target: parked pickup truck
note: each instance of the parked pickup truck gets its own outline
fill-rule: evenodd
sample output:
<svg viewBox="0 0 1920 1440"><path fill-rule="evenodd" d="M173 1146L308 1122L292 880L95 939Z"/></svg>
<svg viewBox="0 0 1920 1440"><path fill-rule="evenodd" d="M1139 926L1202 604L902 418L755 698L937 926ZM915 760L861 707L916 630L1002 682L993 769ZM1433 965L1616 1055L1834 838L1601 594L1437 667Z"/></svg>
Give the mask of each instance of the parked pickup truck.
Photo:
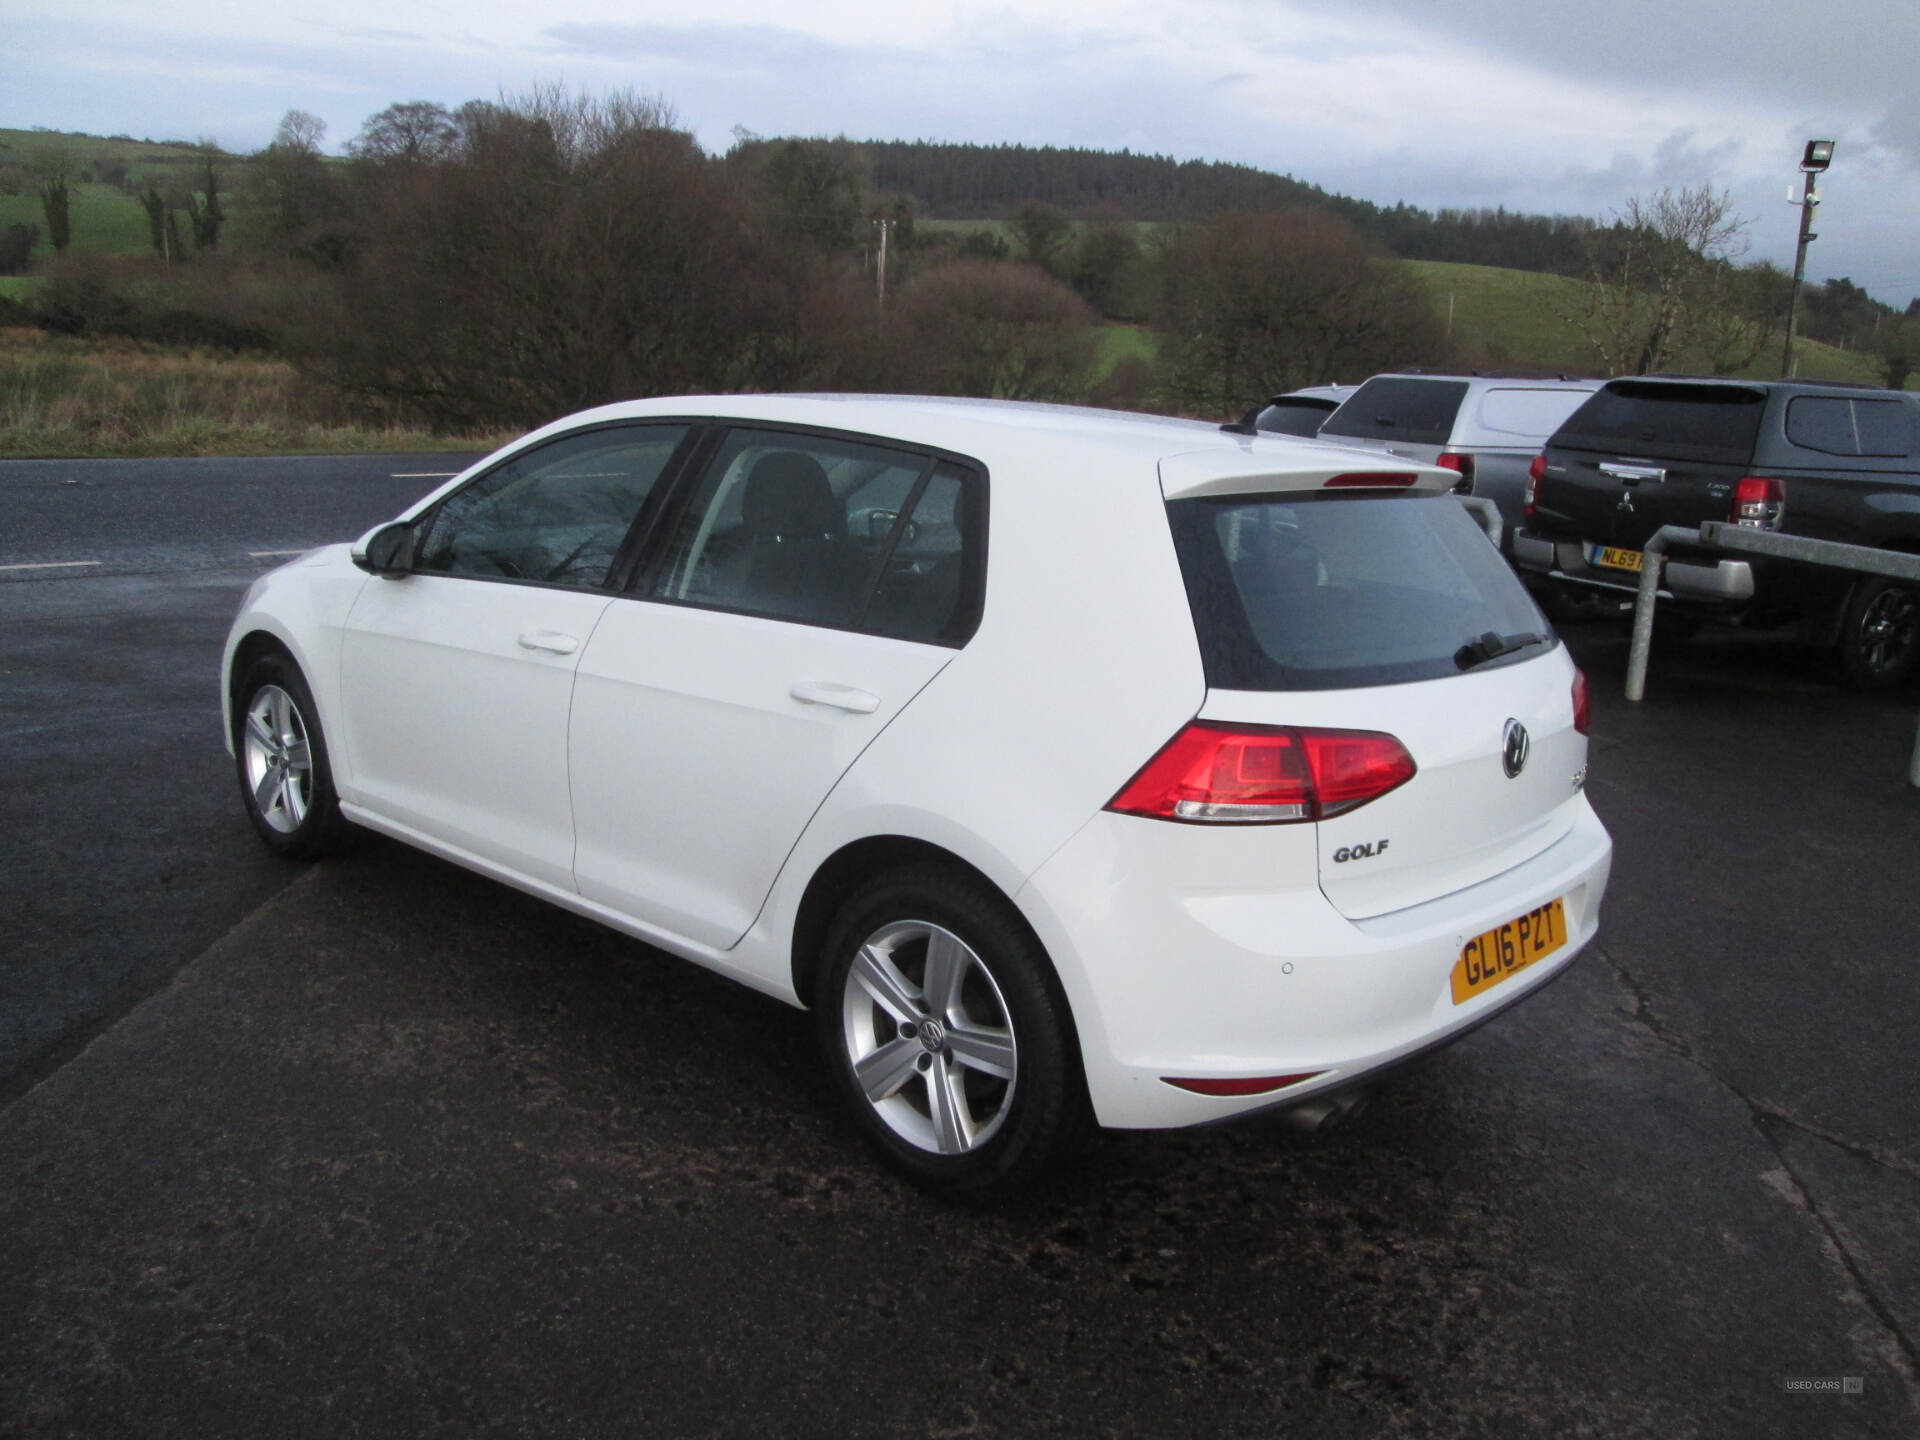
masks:
<svg viewBox="0 0 1920 1440"><path fill-rule="evenodd" d="M1596 379L1527 379L1506 377L1399 373L1371 377L1321 424L1319 438L1347 445L1373 449L1454 470L1459 476L1455 491L1494 500L1508 534L1519 522L1530 465L1549 436L1602 383Z"/></svg>
<svg viewBox="0 0 1920 1440"><path fill-rule="evenodd" d="M1555 431L1535 464L1513 556L1516 567L1567 586L1626 592L1637 588L1644 544L1663 524L1695 527L1708 519L1855 544L1920 553L1920 396L1846 384L1637 377L1609 381ZM1799 563L1733 556L1675 546L1664 575L1663 610L1675 609L1678 622L1716 616L1755 626L1800 625L1808 638L1834 650L1844 680L1861 689L1889 688L1907 679L1920 659L1920 595L1901 582Z"/></svg>

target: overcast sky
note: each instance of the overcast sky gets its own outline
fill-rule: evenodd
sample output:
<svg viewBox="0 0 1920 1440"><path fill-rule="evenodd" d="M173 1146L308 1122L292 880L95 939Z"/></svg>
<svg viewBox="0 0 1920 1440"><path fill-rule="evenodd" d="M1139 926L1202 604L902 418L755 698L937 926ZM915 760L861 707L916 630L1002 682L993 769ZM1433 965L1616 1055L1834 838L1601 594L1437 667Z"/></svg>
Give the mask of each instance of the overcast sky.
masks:
<svg viewBox="0 0 1920 1440"><path fill-rule="evenodd" d="M1376 201L1609 216L1631 195L1706 181L1728 188L1751 223L1749 255L1790 266L1798 212L1785 201L1805 139L1838 140L1808 265L1813 279L1845 275L1900 308L1920 289L1920 0L1345 0L1025 1L1021 4L734 0L666 4L653 0L286 0L195 0L178 7L131 0L0 0L0 123L156 138L212 138L233 151L260 148L289 107L326 120L328 150L340 149L368 115L399 99L459 104L558 80L583 91L628 87L663 97L709 150L724 151L734 132L1067 145L1246 163Z"/></svg>

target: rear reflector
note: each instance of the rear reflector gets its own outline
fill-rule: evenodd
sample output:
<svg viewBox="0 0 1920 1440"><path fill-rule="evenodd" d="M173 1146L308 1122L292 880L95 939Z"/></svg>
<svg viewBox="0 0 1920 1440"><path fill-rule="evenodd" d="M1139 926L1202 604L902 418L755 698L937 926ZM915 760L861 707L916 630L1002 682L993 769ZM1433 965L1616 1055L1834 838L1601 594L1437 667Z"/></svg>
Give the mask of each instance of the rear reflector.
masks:
<svg viewBox="0 0 1920 1440"><path fill-rule="evenodd" d="M1304 1074L1216 1079L1204 1078L1162 1077L1164 1083L1194 1093L1211 1096L1232 1097L1265 1094L1309 1080L1328 1072L1310 1072Z"/></svg>
<svg viewBox="0 0 1920 1440"><path fill-rule="evenodd" d="M1378 732L1226 724L1196 720L1182 730L1108 803L1108 810L1152 818L1197 823L1288 823L1318 820L1351 810L1403 784L1416 773L1415 763L1396 737Z"/></svg>
<svg viewBox="0 0 1920 1440"><path fill-rule="evenodd" d="M1573 726L1578 734L1587 735L1590 730L1591 708L1588 683L1583 671L1576 667L1572 685Z"/></svg>
<svg viewBox="0 0 1920 1440"><path fill-rule="evenodd" d="M1333 476L1324 482L1323 488L1406 488L1416 483L1417 475L1410 472L1381 472L1377 473L1353 472Z"/></svg>

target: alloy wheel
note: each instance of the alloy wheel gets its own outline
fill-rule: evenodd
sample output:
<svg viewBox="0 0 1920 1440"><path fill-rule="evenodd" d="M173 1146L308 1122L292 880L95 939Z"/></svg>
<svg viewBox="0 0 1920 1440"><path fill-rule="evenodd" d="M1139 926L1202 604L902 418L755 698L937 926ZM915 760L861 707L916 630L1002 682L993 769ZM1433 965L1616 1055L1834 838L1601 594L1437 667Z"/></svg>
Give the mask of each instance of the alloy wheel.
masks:
<svg viewBox="0 0 1920 1440"><path fill-rule="evenodd" d="M291 835L304 823L310 810L313 787L312 758L305 722L291 694L271 683L256 692L245 713L242 738L246 780L256 812L264 823L277 833Z"/></svg>
<svg viewBox="0 0 1920 1440"><path fill-rule="evenodd" d="M1858 634L1860 658L1864 669L1875 674L1886 673L1904 664L1920 635L1920 604L1912 591L1903 587L1888 587L1873 598L1860 615Z"/></svg>
<svg viewBox="0 0 1920 1440"><path fill-rule="evenodd" d="M862 944L846 973L841 1006L845 1049L858 1088L879 1117L900 1137L923 1151L944 1155L965 1154L988 1142L1006 1121L1017 1081L1018 1051L1005 998L984 959L960 937L932 922L909 920L881 926Z"/></svg>

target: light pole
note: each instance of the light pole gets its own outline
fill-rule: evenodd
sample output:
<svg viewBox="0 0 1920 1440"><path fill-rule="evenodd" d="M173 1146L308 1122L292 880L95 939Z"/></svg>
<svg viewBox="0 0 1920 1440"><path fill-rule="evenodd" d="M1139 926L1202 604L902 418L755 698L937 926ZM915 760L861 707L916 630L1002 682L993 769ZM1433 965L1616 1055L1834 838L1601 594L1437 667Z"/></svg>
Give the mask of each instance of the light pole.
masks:
<svg viewBox="0 0 1920 1440"><path fill-rule="evenodd" d="M1788 310L1785 341L1780 378L1789 379L1793 377L1793 352L1796 333L1798 295L1802 284L1808 243L1818 237L1811 229L1814 208L1820 203L1817 191L1817 177L1830 166L1835 142L1831 140L1811 140L1806 145L1800 168L1804 177L1802 195L1796 200L1789 189L1789 201L1800 206L1802 213Z"/></svg>

